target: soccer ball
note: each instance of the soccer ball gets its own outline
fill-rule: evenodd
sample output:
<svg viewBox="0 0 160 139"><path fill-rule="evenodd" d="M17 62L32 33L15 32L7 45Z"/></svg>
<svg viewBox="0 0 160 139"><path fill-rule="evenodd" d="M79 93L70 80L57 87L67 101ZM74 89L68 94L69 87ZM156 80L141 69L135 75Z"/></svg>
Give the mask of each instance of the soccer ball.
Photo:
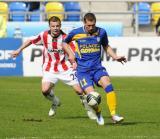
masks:
<svg viewBox="0 0 160 139"><path fill-rule="evenodd" d="M89 106L94 106L100 104L101 100L101 98L100 94L96 92L91 92L93 93L88 94L86 98L87 102Z"/></svg>

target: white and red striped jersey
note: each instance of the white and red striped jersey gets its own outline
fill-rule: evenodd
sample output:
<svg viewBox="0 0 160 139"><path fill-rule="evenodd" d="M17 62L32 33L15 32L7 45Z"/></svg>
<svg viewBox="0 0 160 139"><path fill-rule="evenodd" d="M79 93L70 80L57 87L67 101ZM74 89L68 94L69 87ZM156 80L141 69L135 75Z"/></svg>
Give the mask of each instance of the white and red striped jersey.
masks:
<svg viewBox="0 0 160 139"><path fill-rule="evenodd" d="M69 63L68 58L66 54L63 50L62 47L62 43L64 39L66 36L66 34L61 31L61 34L56 38L52 37L51 34L50 30L42 32L40 34L32 38L31 41L34 44L39 44L43 45L43 71L45 71L52 72L52 73L64 71L68 70L71 66L70 61ZM73 43L72 45L71 43L71 47L74 47Z"/></svg>

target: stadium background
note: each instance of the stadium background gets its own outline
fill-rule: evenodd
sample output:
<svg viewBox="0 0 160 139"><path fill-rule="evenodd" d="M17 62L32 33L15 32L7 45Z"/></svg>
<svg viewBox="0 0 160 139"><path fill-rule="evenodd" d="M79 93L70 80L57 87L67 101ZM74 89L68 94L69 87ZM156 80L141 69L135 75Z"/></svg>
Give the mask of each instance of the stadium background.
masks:
<svg viewBox="0 0 160 139"><path fill-rule="evenodd" d="M1 125L0 130L0 138L83 138L127 138L160 138L160 124L159 111L160 105L159 101L160 95L160 89L159 85L160 79L160 40L155 31L155 25L157 20L160 16L160 0L92 0L88 1L78 0L70 2L68 0L58 1L60 8L51 6L51 10L47 14L46 3L58 2L51 0L27 0L18 0L15 2L23 2L22 6L10 6L16 1L10 0L0 1L0 85L0 121ZM36 34L44 30L48 29L48 25L47 20L48 16L58 14L62 19L62 29L67 33L72 29L82 25L81 18L87 12L95 12L97 19L97 25L105 28L108 34L110 44L118 53L127 57L128 62L124 65L117 63L104 54L102 54L103 63L106 67L110 74L116 89L119 101L120 112L125 115L126 119L123 125L113 126L109 120L109 115L106 111L105 104L102 103L103 112L106 122L105 127L97 127L94 122L88 120L82 107L79 103L78 98L74 95L72 90L60 82L57 86L56 92L60 97L64 104L59 111L55 119L49 119L46 114L48 110L49 104L42 97L40 93L40 86L42 49L41 46L31 46L23 51L21 55L15 59L11 59L9 53L19 47L27 38ZM29 11L29 4L25 8L24 2L30 3L31 2L40 2L40 6L38 9ZM104 92L100 89L96 88L98 92ZM73 4L66 8L67 3ZM80 110L76 110L78 106ZM36 103L38 99L39 104Z"/></svg>

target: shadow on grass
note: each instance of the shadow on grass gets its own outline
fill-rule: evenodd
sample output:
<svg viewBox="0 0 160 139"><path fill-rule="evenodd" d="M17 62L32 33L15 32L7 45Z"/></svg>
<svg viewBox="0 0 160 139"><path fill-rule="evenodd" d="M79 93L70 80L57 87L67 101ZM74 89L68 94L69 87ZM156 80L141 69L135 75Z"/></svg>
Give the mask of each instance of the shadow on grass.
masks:
<svg viewBox="0 0 160 139"><path fill-rule="evenodd" d="M88 117L86 116L65 116L67 117L62 117L62 119L88 119Z"/></svg>
<svg viewBox="0 0 160 139"><path fill-rule="evenodd" d="M120 123L115 123L117 124L112 123L111 120L104 120L106 121L110 121L110 122L105 122L105 125L108 126L108 125L111 126L130 126L134 125L147 124L158 124L158 122L148 121L149 122L145 121L134 121L136 122L132 121L123 121ZM91 120L86 116L68 116L64 117L60 117L63 119L72 120L82 119L86 119ZM108 117L104 116L104 119L111 119L111 117Z"/></svg>
<svg viewBox="0 0 160 139"><path fill-rule="evenodd" d="M122 121L124 122L115 124L110 122L111 123L105 123L106 127L107 125L114 126L129 126L133 125L146 124L157 124L157 122L144 122L140 121L132 122L127 121L129 122Z"/></svg>
<svg viewBox="0 0 160 139"><path fill-rule="evenodd" d="M44 120L40 119L28 118L26 119L22 119L23 121L28 122L42 122Z"/></svg>

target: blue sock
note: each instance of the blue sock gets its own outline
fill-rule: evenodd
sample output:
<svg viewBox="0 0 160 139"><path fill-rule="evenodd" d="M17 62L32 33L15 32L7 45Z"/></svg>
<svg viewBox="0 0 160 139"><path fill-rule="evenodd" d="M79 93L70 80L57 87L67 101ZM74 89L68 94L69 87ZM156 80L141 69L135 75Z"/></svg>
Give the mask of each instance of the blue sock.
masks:
<svg viewBox="0 0 160 139"><path fill-rule="evenodd" d="M104 89L106 93L112 92L114 90L112 84L108 84L110 85L106 86L106 88Z"/></svg>

